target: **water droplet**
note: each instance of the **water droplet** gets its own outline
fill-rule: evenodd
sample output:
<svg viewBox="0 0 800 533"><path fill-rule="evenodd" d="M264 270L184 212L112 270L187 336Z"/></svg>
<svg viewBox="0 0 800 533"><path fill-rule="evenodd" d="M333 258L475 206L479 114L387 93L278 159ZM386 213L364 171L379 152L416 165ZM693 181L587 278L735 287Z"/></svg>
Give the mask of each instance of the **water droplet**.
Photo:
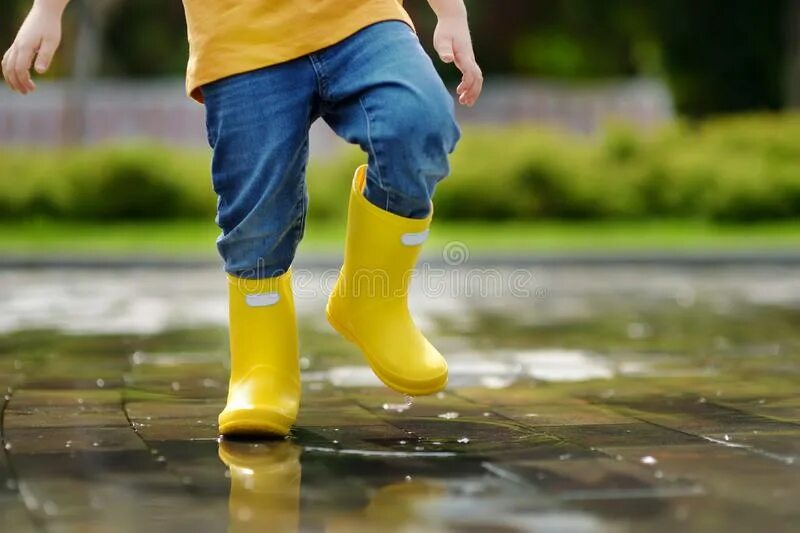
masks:
<svg viewBox="0 0 800 533"><path fill-rule="evenodd" d="M641 462L645 464L652 465L657 463L657 460L652 456L647 455L649 456L643 456L640 460Z"/></svg>
<svg viewBox="0 0 800 533"><path fill-rule="evenodd" d="M409 409L413 404L413 398L406 396L406 403L385 403L381 406L384 410L397 412L401 413Z"/></svg>
<svg viewBox="0 0 800 533"><path fill-rule="evenodd" d="M664 475L662 471L660 470L656 470L654 473L654 477L659 479L663 478Z"/></svg>
<svg viewBox="0 0 800 533"><path fill-rule="evenodd" d="M730 441L730 436L727 434L725 434L723 438L724 438L725 441Z"/></svg>
<svg viewBox="0 0 800 533"><path fill-rule="evenodd" d="M105 386L105 382L102 378L98 378L96 381L97 387L102 388Z"/></svg>
<svg viewBox="0 0 800 533"><path fill-rule="evenodd" d="M562 461L570 459L573 456L570 454L563 454L559 455L559 460L563 460Z"/></svg>
<svg viewBox="0 0 800 533"><path fill-rule="evenodd" d="M707 402L706 398L704 397L700 397L697 402L703 404Z"/></svg>
<svg viewBox="0 0 800 533"><path fill-rule="evenodd" d="M93 442L92 445L94 447L99 447L100 443L98 442Z"/></svg>
<svg viewBox="0 0 800 533"><path fill-rule="evenodd" d="M470 441L470 439L466 437L463 437L459 439L458 438L457 442L463 444L469 443Z"/></svg>
<svg viewBox="0 0 800 533"><path fill-rule="evenodd" d="M422 446L416 446L415 449L415 451L424 451L424 447Z"/></svg>
<svg viewBox="0 0 800 533"><path fill-rule="evenodd" d="M444 392L438 392L436 395L437 399L444 399L445 397L445 396Z"/></svg>
<svg viewBox="0 0 800 533"><path fill-rule="evenodd" d="M172 382L171 387L173 391L179 391L181 387L179 382L175 381L176 382Z"/></svg>
<svg viewBox="0 0 800 533"><path fill-rule="evenodd" d="M299 365L301 369L301 370L305 370L309 368L311 363L310 364L310 359L307 357L300 357L299 361Z"/></svg>
<svg viewBox="0 0 800 533"><path fill-rule="evenodd" d="M399 443L400 445L404 445L408 443L407 442L406 440L400 440Z"/></svg>
<svg viewBox="0 0 800 533"><path fill-rule="evenodd" d="M408 482L412 481L412 476L410 475L406 475L405 477L405 481Z"/></svg>
<svg viewBox="0 0 800 533"><path fill-rule="evenodd" d="M434 445L439 446L441 445L441 442L437 441L435 441L431 443Z"/></svg>
<svg viewBox="0 0 800 533"><path fill-rule="evenodd" d="M11 450L12 448L12 444L10 442L6 442L4 446L5 450Z"/></svg>
<svg viewBox="0 0 800 533"><path fill-rule="evenodd" d="M162 455L159 455L156 459L156 461L162 463L166 462L166 458Z"/></svg>
<svg viewBox="0 0 800 533"><path fill-rule="evenodd" d="M484 412L483 415L484 417L488 417L492 416L492 413L490 412Z"/></svg>
<svg viewBox="0 0 800 533"><path fill-rule="evenodd" d="M335 444L339 444L339 441L337 440L333 440L332 443Z"/></svg>
<svg viewBox="0 0 800 533"><path fill-rule="evenodd" d="M459 413L455 412L446 412L438 415L437 414L438 418L447 419L454 419L459 417Z"/></svg>

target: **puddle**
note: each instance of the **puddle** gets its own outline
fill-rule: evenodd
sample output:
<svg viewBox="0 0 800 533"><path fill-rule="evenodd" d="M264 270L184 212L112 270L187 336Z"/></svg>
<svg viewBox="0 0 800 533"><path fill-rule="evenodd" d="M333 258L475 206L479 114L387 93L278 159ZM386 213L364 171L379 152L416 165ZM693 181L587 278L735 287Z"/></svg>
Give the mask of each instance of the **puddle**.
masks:
<svg viewBox="0 0 800 533"><path fill-rule="evenodd" d="M448 356L451 374L446 393L411 399L386 391L351 344L341 341L320 318L326 295L307 293L298 300L304 391L299 423L288 441L217 441L216 417L226 398L225 282L216 271L189 271L176 278L158 270L119 272L0 272L0 381L3 428L0 458L0 530L193 531L669 531L702 528L709 523L719 530L785 530L787 520L798 519L800 448L800 268L679 269L614 267L533 269L535 283L546 290L531 298L496 297L485 301L447 290L431 302L416 288L411 303L433 340Z"/></svg>

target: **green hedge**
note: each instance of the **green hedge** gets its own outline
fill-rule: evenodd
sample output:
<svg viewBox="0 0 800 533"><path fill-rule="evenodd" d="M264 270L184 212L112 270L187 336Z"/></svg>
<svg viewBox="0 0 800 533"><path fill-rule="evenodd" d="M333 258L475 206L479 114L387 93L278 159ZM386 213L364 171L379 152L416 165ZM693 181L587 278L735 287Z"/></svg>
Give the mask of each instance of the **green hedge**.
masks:
<svg viewBox="0 0 800 533"><path fill-rule="evenodd" d="M452 176L441 184L436 197L437 216L452 219L610 219L693 218L722 221L774 220L800 216L800 115L759 115L717 119L697 125L676 124L648 135L635 134L624 127L613 127L600 137L580 137L534 127L468 128L452 162ZM115 220L212 217L216 202L210 186L208 153L149 145L129 145L57 150L7 148L0 150L0 217L12 219L41 217L90 220ZM354 149L333 160L318 162L309 168L310 216L319 219L343 217L352 170L364 157Z"/></svg>

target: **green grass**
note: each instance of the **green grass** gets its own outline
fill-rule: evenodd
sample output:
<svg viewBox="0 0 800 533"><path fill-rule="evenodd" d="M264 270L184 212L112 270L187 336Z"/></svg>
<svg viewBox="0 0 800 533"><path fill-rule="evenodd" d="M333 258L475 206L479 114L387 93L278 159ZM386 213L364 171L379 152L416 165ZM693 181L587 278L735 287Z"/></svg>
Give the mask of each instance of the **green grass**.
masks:
<svg viewBox="0 0 800 533"><path fill-rule="evenodd" d="M561 222L516 222L512 223L448 222L434 222L430 248L441 247L451 241L463 242L475 253L505 252L510 253L661 251L760 250L797 250L800 243L800 221L752 225L726 225L681 221L565 223ZM97 224L39 221L0 224L0 255L119 255L212 256L216 253L214 243L218 230L213 223L195 221ZM320 253L340 251L344 232L343 224L310 221L301 250Z"/></svg>

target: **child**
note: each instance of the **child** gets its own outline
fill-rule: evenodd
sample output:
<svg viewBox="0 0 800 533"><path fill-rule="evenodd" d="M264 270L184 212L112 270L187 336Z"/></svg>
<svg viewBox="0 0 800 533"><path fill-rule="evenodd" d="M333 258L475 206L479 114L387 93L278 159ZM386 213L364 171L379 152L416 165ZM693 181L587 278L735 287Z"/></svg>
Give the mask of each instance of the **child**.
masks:
<svg viewBox="0 0 800 533"><path fill-rule="evenodd" d="M208 140L213 150L212 179L218 198L217 222L222 231L217 244L228 274L230 326L231 376L226 408L219 416L220 434L286 435L297 417L300 392L297 333L289 269L303 232L307 203L305 183L309 127L320 116L346 141L359 144L368 155L368 164L357 169L351 187L344 264L325 313L333 328L361 349L375 373L389 387L412 396L440 391L447 382L447 363L415 326L407 307L407 285L432 219L431 198L437 183L449 173L448 157L459 137L452 101L415 34L400 0L184 0L190 45L186 92L206 106ZM29 70L45 73L60 40L61 15L68 0L36 0L1 65L9 87L24 94L35 89ZM433 43L442 61L455 63L464 75L457 91L460 104L472 106L482 90L482 74L474 58L463 0L428 0L439 18Z"/></svg>

